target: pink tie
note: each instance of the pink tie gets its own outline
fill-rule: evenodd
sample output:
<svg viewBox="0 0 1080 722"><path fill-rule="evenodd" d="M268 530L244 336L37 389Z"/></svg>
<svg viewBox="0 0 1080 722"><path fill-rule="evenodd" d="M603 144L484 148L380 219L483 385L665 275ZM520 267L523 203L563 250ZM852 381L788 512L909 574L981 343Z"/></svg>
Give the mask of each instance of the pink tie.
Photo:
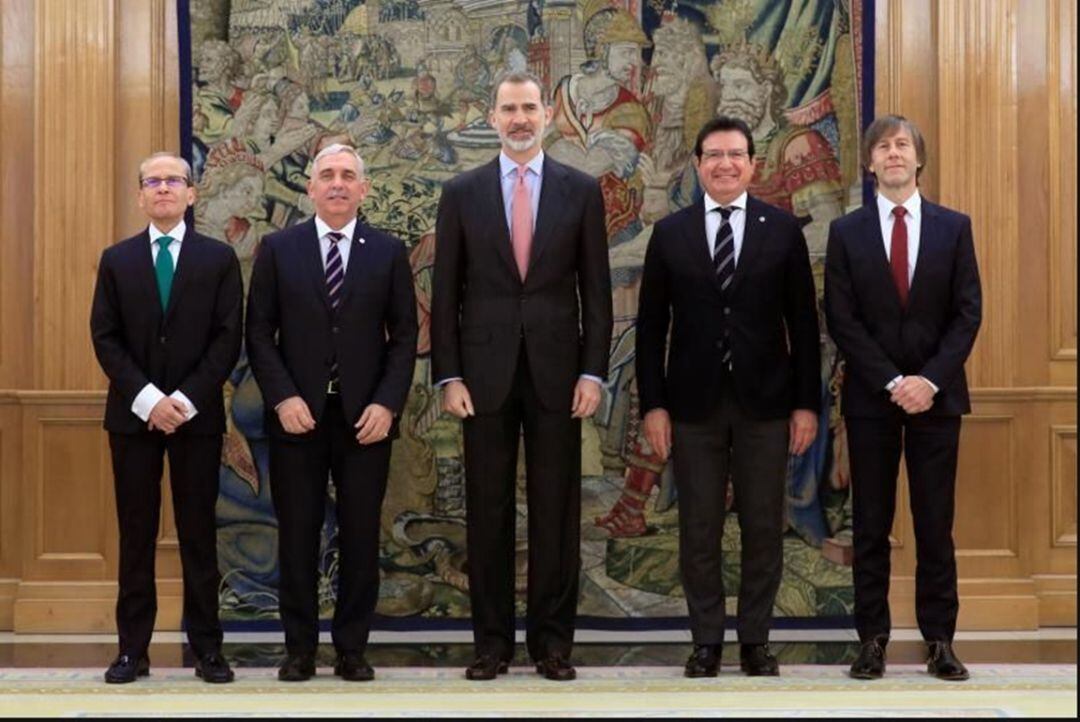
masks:
<svg viewBox="0 0 1080 722"><path fill-rule="evenodd" d="M511 223L512 246L515 260L523 282L527 273L531 247L533 230L533 223L530 193L525 181L527 166L521 165L517 170L517 176L512 200Z"/></svg>

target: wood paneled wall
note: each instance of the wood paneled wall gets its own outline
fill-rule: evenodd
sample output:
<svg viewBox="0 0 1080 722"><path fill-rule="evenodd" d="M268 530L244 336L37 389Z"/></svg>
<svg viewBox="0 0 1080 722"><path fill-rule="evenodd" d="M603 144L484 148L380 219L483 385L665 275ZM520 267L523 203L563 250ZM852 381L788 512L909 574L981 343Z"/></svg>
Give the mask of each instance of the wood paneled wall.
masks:
<svg viewBox="0 0 1080 722"><path fill-rule="evenodd" d="M969 366L975 410L963 425L955 534L961 583L961 628L1033 628L1036 624L1076 624L1077 429L1076 424L1076 7L1070 0L877 0L876 108L909 116L925 131L930 156L922 184L926 196L971 214L984 282L984 326ZM100 428L104 383L90 347L87 316L98 256L104 247L142 226L134 203L136 163L148 153L178 144L178 88L175 3L171 0L3 0L0 4L0 578L0 630L111 630L117 558L111 475L106 437ZM914 546L905 490L901 489L894 559L894 618L899 625L913 625ZM159 541L159 629L179 626L180 585L175 533L166 509Z"/></svg>

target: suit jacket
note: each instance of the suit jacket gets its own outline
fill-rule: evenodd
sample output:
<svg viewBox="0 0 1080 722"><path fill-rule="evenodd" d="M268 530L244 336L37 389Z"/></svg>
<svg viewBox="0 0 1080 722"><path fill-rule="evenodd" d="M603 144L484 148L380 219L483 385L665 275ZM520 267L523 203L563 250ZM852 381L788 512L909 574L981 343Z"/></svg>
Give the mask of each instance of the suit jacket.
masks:
<svg viewBox="0 0 1080 722"><path fill-rule="evenodd" d="M438 211L432 307L432 375L435 382L454 377L464 378L478 414L499 409L510 391L523 339L532 378L545 409L570 410L575 382L582 373L606 378L613 317L603 196L595 179L545 156L540 199L528 270L523 283L514 260L502 197L499 159L460 175L444 185Z"/></svg>
<svg viewBox="0 0 1080 722"><path fill-rule="evenodd" d="M923 199L920 229L920 244L906 309L901 306L887 260L876 204L867 205L831 223L826 258L825 291L826 317L829 330L847 364L842 397L842 410L847 416L884 417L900 412L884 387L898 375L922 375L940 388L927 415L952 417L971 411L964 366L981 323L981 291L969 217Z"/></svg>
<svg viewBox="0 0 1080 722"><path fill-rule="evenodd" d="M248 357L265 401L268 428L272 435L289 438L273 409L288 397L301 396L317 422L324 410L332 363L337 360L342 405L347 419L356 420L369 403L379 403L399 416L404 406L413 375L418 331L415 296L406 247L402 241L360 222L356 224L338 310L332 310L326 286L325 271L314 219L268 235L260 242L249 289L246 335Z"/></svg>
<svg viewBox="0 0 1080 722"><path fill-rule="evenodd" d="M703 200L656 223L646 254L637 321L636 367L642 415L655 408L665 408L675 420L694 422L705 420L721 399L722 341L726 329L731 344L733 377L737 398L747 414L760 419L787 417L793 409L819 410L821 401L820 340L814 286L805 239L796 218L751 196L747 203L744 239L733 279L726 293L722 292L713 267L706 236Z"/></svg>
<svg viewBox="0 0 1080 722"><path fill-rule="evenodd" d="M196 233L189 225L183 238L167 309L161 309L148 229L103 251L99 265L90 321L94 351L109 381L104 426L110 432L133 434L146 431L146 424L130 410L135 397L150 382L167 395L179 389L197 408L196 417L180 426L177 434L220 434L226 431L222 387L238 360L242 336L242 284L239 263L232 247Z"/></svg>

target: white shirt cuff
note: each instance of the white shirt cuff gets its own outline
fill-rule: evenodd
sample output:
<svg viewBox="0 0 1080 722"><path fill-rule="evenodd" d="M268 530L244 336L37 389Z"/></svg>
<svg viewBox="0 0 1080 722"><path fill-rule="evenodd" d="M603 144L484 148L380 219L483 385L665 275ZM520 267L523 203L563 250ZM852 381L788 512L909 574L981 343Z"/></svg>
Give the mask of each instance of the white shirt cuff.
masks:
<svg viewBox="0 0 1080 722"><path fill-rule="evenodd" d="M186 408L185 415L185 420L190 421L199 412L189 398L179 390L175 390L169 397L179 401L184 404Z"/></svg>
<svg viewBox="0 0 1080 722"><path fill-rule="evenodd" d="M166 395L161 391L152 383L148 383L139 393L134 400L131 409L134 414L144 422L148 422L151 411L161 399Z"/></svg>
<svg viewBox="0 0 1080 722"><path fill-rule="evenodd" d="M463 377L451 377L449 378L443 379L434 384L436 388L440 388L445 385L453 381L463 381Z"/></svg>
<svg viewBox="0 0 1080 722"><path fill-rule="evenodd" d="M885 385L885 390L891 392L900 381L902 380L903 376L897 376Z"/></svg>
<svg viewBox="0 0 1080 722"><path fill-rule="evenodd" d="M581 374L579 378L582 379L587 379L596 382L598 385L603 386L603 379L593 375L587 374Z"/></svg>
<svg viewBox="0 0 1080 722"><path fill-rule="evenodd" d="M933 391L935 395L939 392L939 388L932 382L924 376L919 376L924 381L930 386Z"/></svg>

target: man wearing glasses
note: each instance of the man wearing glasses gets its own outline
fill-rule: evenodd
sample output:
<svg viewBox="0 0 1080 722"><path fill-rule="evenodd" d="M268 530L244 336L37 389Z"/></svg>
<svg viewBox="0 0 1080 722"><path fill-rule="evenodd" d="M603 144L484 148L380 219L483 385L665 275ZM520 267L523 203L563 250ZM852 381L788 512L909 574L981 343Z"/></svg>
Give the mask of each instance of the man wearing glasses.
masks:
<svg viewBox="0 0 1080 722"><path fill-rule="evenodd" d="M147 229L106 249L100 260L90 322L95 353L109 381L104 423L110 439L120 540L119 587L116 616L120 653L104 675L107 683L129 683L149 673L148 649L156 615L154 568L164 456L168 453L172 496L183 571L184 594L183 614L198 677L213 683L230 682L234 674L220 652L223 634L219 620L215 509L225 418L222 387L239 356L241 340L242 286L239 263L230 246L196 233L185 224L184 215L195 199L188 162L170 153L156 153L140 163L138 204L150 221Z"/></svg>
<svg viewBox="0 0 1080 722"><path fill-rule="evenodd" d="M636 363L645 435L653 449L665 460L671 454L679 500L680 570L689 612L694 648L684 670L687 677L717 676L725 624L725 597L720 550L728 479L733 484L741 532L741 578L738 596L738 629L741 668L747 675L778 675L778 664L767 645L772 610L782 573L786 462L789 454L802 454L815 438L820 400L820 342L813 280L805 239L796 218L747 194L754 171L754 141L744 121L721 116L704 125L696 140L694 164L706 194L703 200L656 223L647 252L639 301Z"/></svg>

